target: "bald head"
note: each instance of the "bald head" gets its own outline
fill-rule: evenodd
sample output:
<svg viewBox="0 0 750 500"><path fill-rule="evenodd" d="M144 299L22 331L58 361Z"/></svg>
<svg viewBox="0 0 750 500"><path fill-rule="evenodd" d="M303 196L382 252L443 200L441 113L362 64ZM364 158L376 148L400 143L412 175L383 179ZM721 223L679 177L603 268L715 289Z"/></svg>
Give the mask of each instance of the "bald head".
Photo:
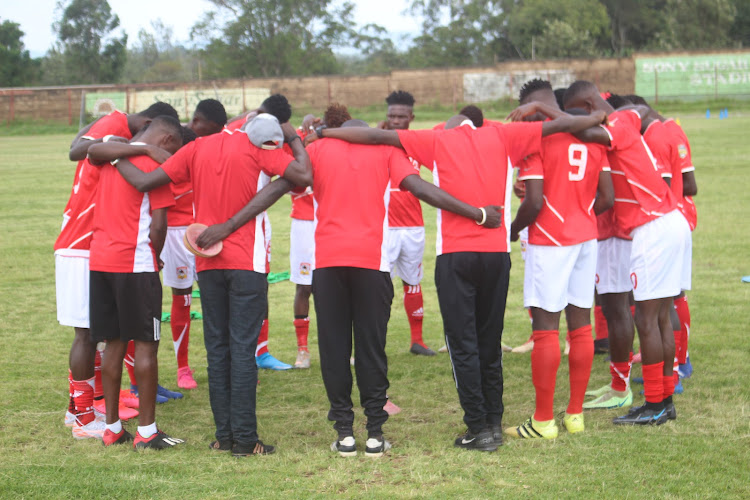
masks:
<svg viewBox="0 0 750 500"><path fill-rule="evenodd" d="M608 114L614 111L614 108L605 101L601 96L595 84L589 81L580 80L573 83L566 91L563 97L563 101L565 109L572 108L580 108L589 113L598 110L603 110Z"/></svg>
<svg viewBox="0 0 750 500"><path fill-rule="evenodd" d="M370 128L369 127L369 126L365 121L358 119L352 119L345 121L341 126L341 128L358 127Z"/></svg>

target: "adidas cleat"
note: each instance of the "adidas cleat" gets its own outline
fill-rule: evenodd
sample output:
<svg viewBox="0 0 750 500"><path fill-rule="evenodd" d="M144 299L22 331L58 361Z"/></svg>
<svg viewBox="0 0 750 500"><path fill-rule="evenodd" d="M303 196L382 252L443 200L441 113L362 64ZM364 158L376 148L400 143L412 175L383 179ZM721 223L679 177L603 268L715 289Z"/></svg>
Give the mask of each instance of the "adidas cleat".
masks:
<svg viewBox="0 0 750 500"><path fill-rule="evenodd" d="M613 424L620 425L660 425L666 422L668 418L668 416L665 408L658 409L648 408L648 405L644 404L643 406L632 409L628 414L613 419Z"/></svg>
<svg viewBox="0 0 750 500"><path fill-rule="evenodd" d="M632 391L628 389L629 390L623 392L611 390L595 399L583 404L583 409L613 409L627 407L631 406L633 402L633 396Z"/></svg>
<svg viewBox="0 0 750 500"><path fill-rule="evenodd" d="M527 439L554 439L558 437L558 428L553 419L546 422L538 422L531 417L520 426L507 428L505 429L505 433L511 436Z"/></svg>
<svg viewBox="0 0 750 500"><path fill-rule="evenodd" d="M575 433L583 432L585 428L584 423L584 418L583 413L577 414L571 414L565 413L563 420L563 426L566 428L567 432L572 434Z"/></svg>
<svg viewBox="0 0 750 500"><path fill-rule="evenodd" d="M143 437L137 432L133 444L134 449L147 449L147 448L159 450L163 449L172 448L180 444L184 443L184 440L171 437L159 430L147 439Z"/></svg>

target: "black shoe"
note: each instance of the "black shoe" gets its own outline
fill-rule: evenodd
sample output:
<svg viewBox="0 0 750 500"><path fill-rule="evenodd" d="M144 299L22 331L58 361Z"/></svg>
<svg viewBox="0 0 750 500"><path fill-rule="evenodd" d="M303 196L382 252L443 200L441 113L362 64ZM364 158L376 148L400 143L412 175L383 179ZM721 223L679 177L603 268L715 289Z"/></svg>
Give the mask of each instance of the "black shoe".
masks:
<svg viewBox="0 0 750 500"><path fill-rule="evenodd" d="M184 440L168 436L168 435L160 430L148 438L143 438L137 431L134 441L134 449L140 449L149 448L158 450L171 448L184 443Z"/></svg>
<svg viewBox="0 0 750 500"><path fill-rule="evenodd" d="M275 453L275 447L271 445L267 445L259 440L252 443L234 443L232 450L232 455L235 457L243 457L255 455L267 455Z"/></svg>
<svg viewBox="0 0 750 500"><path fill-rule="evenodd" d="M491 430L494 442L499 446L503 446L503 432L502 427L501 425L491 426Z"/></svg>
<svg viewBox="0 0 750 500"><path fill-rule="evenodd" d="M209 447L211 450L224 452L231 451L233 447L233 442L230 438L225 440L217 440L210 443Z"/></svg>
<svg viewBox="0 0 750 500"><path fill-rule="evenodd" d="M628 414L613 419L613 424L620 425L660 425L666 422L668 418L667 412L665 408L657 409L649 408L647 404L643 406L631 409Z"/></svg>
<svg viewBox="0 0 750 500"><path fill-rule="evenodd" d="M427 347L421 345L417 343L413 343L410 348L411 353L416 355L431 356L435 356L436 354L434 351Z"/></svg>
<svg viewBox="0 0 750 500"><path fill-rule="evenodd" d="M497 451L498 445L493 438L493 432L488 429L485 429L477 434L476 435L467 430L466 434L456 439L454 445L461 448L482 451Z"/></svg>
<svg viewBox="0 0 750 500"><path fill-rule="evenodd" d="M355 440L353 436L349 435L349 436L340 437L335 441L331 444L331 450L338 452L341 456L346 457L356 456L357 453L356 448L356 444Z"/></svg>
<svg viewBox="0 0 750 500"><path fill-rule="evenodd" d="M673 403L669 403L665 405L665 411L667 415L667 419L670 420L676 420L677 416L677 413L675 407Z"/></svg>
<svg viewBox="0 0 750 500"><path fill-rule="evenodd" d="M378 438L368 438L366 442L365 456L370 457L379 457L383 455L387 451L391 448L391 444L387 441L381 436Z"/></svg>
<svg viewBox="0 0 750 500"><path fill-rule="evenodd" d="M609 353L609 342L608 338L598 339L594 340L594 354L605 354Z"/></svg>

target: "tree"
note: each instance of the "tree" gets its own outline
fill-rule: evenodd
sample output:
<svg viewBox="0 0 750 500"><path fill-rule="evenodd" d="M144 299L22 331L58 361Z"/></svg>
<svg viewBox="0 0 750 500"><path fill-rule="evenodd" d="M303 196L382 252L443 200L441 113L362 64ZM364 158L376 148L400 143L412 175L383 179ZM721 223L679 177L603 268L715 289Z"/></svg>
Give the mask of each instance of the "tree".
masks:
<svg viewBox="0 0 750 500"><path fill-rule="evenodd" d="M57 52L62 53L64 64L64 83L109 83L116 82L124 67L126 56L127 35L116 36L115 31L119 26L119 17L113 13L106 0L71 0L67 7L60 1L57 8L62 11L62 17L52 25L58 36Z"/></svg>
<svg viewBox="0 0 750 500"><path fill-rule="evenodd" d="M730 35L733 41L741 46L750 47L750 3L746 0L734 0L734 4L736 11L734 21L730 29Z"/></svg>
<svg viewBox="0 0 750 500"><path fill-rule="evenodd" d="M666 24L660 38L659 48L670 50L675 49L700 49L729 47L730 43L730 32L735 18L736 10L732 0L667 0L666 9L668 13Z"/></svg>
<svg viewBox="0 0 750 500"><path fill-rule="evenodd" d="M31 58L28 50L25 50L23 40L24 33L20 28L20 24L7 20L0 23L0 86L19 86L31 84L35 74L36 67L34 62Z"/></svg>
<svg viewBox="0 0 750 500"><path fill-rule="evenodd" d="M545 29L536 43L536 51L537 57L546 58L593 57L597 55L597 48L596 44L588 31L577 30L565 21L556 19L551 21L545 21Z"/></svg>
<svg viewBox="0 0 750 500"><path fill-rule="evenodd" d="M356 33L352 19L352 3L346 2L335 8L333 0L309 0L305 2L290 0L210 0L219 10L193 28L193 40L209 40L202 50L202 60L206 63L206 77L229 76L275 76L328 74L337 72L338 64L332 48L355 41ZM218 19L223 15L230 19L221 25Z"/></svg>
<svg viewBox="0 0 750 500"><path fill-rule="evenodd" d="M121 78L122 82L131 83L187 81L197 79L197 75L192 71L196 61L193 52L174 42L172 28L164 24L161 19L152 20L150 30L140 29L138 33L138 40L134 46L128 50L126 63Z"/></svg>

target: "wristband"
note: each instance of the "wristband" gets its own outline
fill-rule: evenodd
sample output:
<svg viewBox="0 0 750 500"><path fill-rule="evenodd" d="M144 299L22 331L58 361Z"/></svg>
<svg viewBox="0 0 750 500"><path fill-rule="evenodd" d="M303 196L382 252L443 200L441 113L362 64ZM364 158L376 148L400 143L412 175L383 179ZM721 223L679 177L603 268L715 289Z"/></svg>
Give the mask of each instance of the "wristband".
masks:
<svg viewBox="0 0 750 500"><path fill-rule="evenodd" d="M328 127L325 125L320 125L322 126L318 126L315 130L316 135L320 138L323 138L323 134L321 133Z"/></svg>
<svg viewBox="0 0 750 500"><path fill-rule="evenodd" d="M295 134L294 136L287 140L286 141L287 144L291 144L293 140L297 139L301 141L301 137L300 139L299 135Z"/></svg>
<svg viewBox="0 0 750 500"><path fill-rule="evenodd" d="M113 136L114 135L106 135L102 138L102 142L105 143L109 141Z"/></svg>
<svg viewBox="0 0 750 500"><path fill-rule="evenodd" d="M474 222L478 225L484 225L487 220L487 214L485 208L481 207L482 208L479 208L482 214L482 220L478 222L476 221Z"/></svg>

